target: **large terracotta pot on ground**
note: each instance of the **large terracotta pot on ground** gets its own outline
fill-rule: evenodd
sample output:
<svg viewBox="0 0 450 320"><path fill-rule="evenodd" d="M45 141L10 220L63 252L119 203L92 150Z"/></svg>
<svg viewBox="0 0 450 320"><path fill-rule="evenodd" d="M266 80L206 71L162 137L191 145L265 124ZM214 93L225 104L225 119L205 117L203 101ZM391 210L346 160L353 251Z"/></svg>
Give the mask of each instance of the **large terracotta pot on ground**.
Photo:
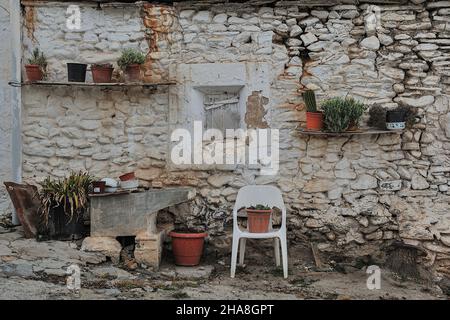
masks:
<svg viewBox="0 0 450 320"><path fill-rule="evenodd" d="M177 232L173 231L169 233L172 239L172 249L175 259L175 264L182 266L195 266L199 264L202 255L204 244L204 238L208 235L203 232L197 233Z"/></svg>
<svg viewBox="0 0 450 320"><path fill-rule="evenodd" d="M321 131L323 127L323 113L321 112L306 112L306 126L307 130L317 131Z"/></svg>
<svg viewBox="0 0 450 320"><path fill-rule="evenodd" d="M272 211L273 210L259 210L246 208L247 216L247 220L248 228L249 232L254 233L265 233L269 231L270 219Z"/></svg>
<svg viewBox="0 0 450 320"><path fill-rule="evenodd" d="M127 81L132 82L139 82L141 77L140 76L140 65L138 64L130 64L132 65L128 65L125 70L125 77Z"/></svg>
<svg viewBox="0 0 450 320"><path fill-rule="evenodd" d="M41 81L43 78L43 72L40 66L38 65L25 65L26 72L28 81L32 82L37 81Z"/></svg>

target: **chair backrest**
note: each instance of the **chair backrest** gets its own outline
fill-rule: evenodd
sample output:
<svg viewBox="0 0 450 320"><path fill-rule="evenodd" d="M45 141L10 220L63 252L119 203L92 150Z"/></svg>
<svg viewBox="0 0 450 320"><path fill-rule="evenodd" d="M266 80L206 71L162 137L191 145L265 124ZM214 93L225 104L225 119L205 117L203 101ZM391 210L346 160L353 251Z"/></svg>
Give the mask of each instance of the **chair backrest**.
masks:
<svg viewBox="0 0 450 320"><path fill-rule="evenodd" d="M282 227L286 225L286 209L280 189L274 186L262 185L249 185L241 188L238 192L233 212L233 220L237 225L237 211L243 207L248 207L259 204L267 205L271 207L276 207L280 209L282 213Z"/></svg>

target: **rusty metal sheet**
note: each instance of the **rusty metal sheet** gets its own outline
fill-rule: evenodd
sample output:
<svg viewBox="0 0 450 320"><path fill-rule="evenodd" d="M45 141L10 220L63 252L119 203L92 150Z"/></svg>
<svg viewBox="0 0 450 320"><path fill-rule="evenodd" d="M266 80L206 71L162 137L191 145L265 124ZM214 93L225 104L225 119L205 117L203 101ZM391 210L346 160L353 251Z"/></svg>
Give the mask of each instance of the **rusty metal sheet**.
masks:
<svg viewBox="0 0 450 320"><path fill-rule="evenodd" d="M37 232L40 221L39 211L40 203L37 187L32 185L24 184L19 184L12 182L4 182L5 185L15 209L20 222L23 228L26 238L32 238L36 237Z"/></svg>

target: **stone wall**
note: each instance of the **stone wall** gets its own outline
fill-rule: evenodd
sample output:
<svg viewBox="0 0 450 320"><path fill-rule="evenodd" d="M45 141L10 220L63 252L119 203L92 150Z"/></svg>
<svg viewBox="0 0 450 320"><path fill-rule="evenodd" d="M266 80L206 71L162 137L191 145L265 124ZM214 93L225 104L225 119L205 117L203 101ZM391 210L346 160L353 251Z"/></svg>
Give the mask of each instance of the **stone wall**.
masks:
<svg viewBox="0 0 450 320"><path fill-rule="evenodd" d="M450 17L450 2L428 2L416 0L406 4L381 5L381 28L372 33L364 28L364 14L369 4L319 7L283 6L276 2L272 6L264 7L251 4L212 4L185 2L170 7L147 4L139 8L111 8L98 11L88 7L83 8L87 22L80 32L69 32L49 18L60 19L65 7L33 7L32 33L24 29L26 56L37 41L50 59L50 79L64 79L63 63L74 59L85 62L114 61L123 47L131 45L150 50L145 66L145 81L168 80L172 74L182 81L177 64L222 63L265 63L270 65L270 98L258 122L280 130L280 170L276 176L261 176L257 170L243 166L233 169L173 168L167 156L171 126L182 122L183 107L173 95L183 98L183 82L171 88L161 87L154 92L146 89L109 90L72 88L24 88L24 177L30 180L38 180L47 175L63 176L71 169L84 168L99 176L116 176L133 168L144 184L157 187L179 185L195 186L199 192L194 202L170 209L177 222L189 226L206 226L213 245L229 248L231 209L238 189L245 184L275 184L282 189L288 208L288 232L291 244L312 239L322 252L350 256L376 255L396 239L423 248L428 254L422 262L441 272L448 272L450 246L449 181L450 163L450 130L448 96L448 68L450 36L446 28ZM377 103L388 109L403 104L416 108L419 122L402 134L318 138L299 135L295 128L305 120L305 110L300 91L306 87L317 91L320 100L327 97L351 95L369 104ZM247 110L252 110L255 99L248 99ZM124 24L124 17L133 23Z"/></svg>
<svg viewBox="0 0 450 320"><path fill-rule="evenodd" d="M9 0L0 0L0 38L5 45L0 46L0 112L1 116L0 121L0 181L11 180L11 110L10 99L10 87L8 83L10 80L10 46L6 44L10 41L9 31L10 30L9 11ZM0 217L9 214L11 211L11 203L3 184L0 188Z"/></svg>

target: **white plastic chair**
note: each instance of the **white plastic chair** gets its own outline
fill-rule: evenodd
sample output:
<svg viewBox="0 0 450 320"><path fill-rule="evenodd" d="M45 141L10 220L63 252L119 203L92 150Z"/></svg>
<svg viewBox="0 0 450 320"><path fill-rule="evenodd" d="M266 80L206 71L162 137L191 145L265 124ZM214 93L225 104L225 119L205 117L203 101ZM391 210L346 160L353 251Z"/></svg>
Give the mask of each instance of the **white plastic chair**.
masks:
<svg viewBox="0 0 450 320"><path fill-rule="evenodd" d="M261 239L274 238L274 246L276 266L280 266L280 241L281 243L281 251L283 263L283 270L284 278L288 277L287 239L286 241L286 210L282 196L281 191L277 188L273 186L268 186L250 185L241 188L238 193L233 211L233 238L231 264L231 277L234 278L236 269L238 248L240 252L239 260L239 264L243 266L245 252L246 238ZM279 208L282 213L281 229L272 229L272 215L270 221L269 232L265 233L251 233L247 230L241 230L238 225L237 218L237 211L244 207L249 207L256 204L261 204Z"/></svg>

